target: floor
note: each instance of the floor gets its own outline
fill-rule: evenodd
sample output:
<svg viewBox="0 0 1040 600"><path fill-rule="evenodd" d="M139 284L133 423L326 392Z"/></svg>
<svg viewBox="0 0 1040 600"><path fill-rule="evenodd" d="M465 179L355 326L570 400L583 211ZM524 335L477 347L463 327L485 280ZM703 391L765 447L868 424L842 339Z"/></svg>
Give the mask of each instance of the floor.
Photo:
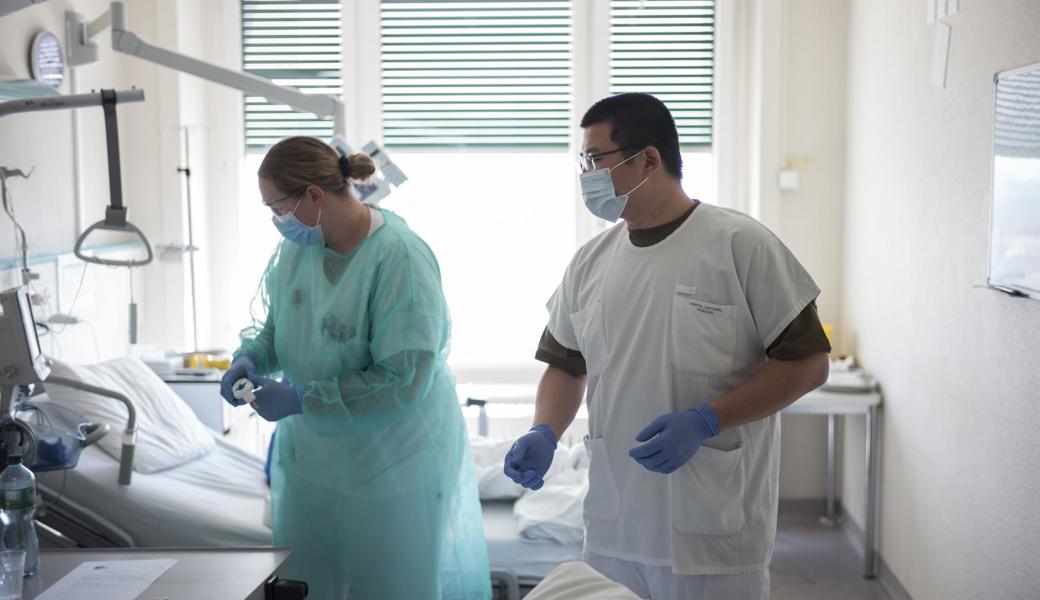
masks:
<svg viewBox="0 0 1040 600"><path fill-rule="evenodd" d="M807 514L781 513L778 518L778 528L771 569L771 589L770 600L891 600L878 581L864 579L862 575L863 563L861 555L856 551L841 528L832 528L819 524L818 517ZM530 590L525 588L520 595L526 595Z"/></svg>
<svg viewBox="0 0 1040 600"><path fill-rule="evenodd" d="M780 514L771 570L771 600L890 600L878 581L865 580L862 576L863 561L860 555L849 542L841 528L830 528L819 524L817 518L806 515Z"/></svg>

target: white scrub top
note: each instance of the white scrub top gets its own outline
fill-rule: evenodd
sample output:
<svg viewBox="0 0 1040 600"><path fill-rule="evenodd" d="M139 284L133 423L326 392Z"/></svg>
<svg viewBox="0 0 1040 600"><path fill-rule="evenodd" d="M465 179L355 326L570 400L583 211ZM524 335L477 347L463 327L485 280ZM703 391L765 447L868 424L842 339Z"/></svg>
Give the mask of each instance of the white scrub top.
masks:
<svg viewBox="0 0 1040 600"><path fill-rule="evenodd" d="M765 350L819 293L819 288L790 251L763 225L739 212L702 204L668 238L648 248L633 245L623 222L586 243L573 257L562 282L548 303L550 332L562 346L579 350L585 357L588 373L589 438L586 442L590 457L589 490L584 502L585 552L671 568L676 574L692 575L748 573L768 567L775 535L779 460L779 415L727 430L707 441L686 465L668 476L647 470L627 455L638 432L661 414L689 409L719 397L748 379L767 359Z"/></svg>

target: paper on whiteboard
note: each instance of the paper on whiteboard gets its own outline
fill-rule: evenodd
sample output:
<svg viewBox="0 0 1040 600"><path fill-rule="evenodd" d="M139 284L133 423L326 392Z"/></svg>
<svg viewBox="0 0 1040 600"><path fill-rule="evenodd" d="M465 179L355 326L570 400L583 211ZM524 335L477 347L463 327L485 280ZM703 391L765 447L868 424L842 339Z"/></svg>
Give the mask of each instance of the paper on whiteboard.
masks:
<svg viewBox="0 0 1040 600"><path fill-rule="evenodd" d="M140 595L177 562L175 559L155 559L153 560L131 560L89 561L81 564L52 586L38 596L36 600L133 600Z"/></svg>

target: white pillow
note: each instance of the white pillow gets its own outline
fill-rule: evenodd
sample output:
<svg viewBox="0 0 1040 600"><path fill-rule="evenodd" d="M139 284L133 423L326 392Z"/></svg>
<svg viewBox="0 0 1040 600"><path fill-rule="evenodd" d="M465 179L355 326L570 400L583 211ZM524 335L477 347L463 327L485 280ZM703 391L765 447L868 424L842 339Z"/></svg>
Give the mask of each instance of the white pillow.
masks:
<svg viewBox="0 0 1040 600"><path fill-rule="evenodd" d="M612 581L585 563L579 562L562 563L537 585L524 599L529 600L638 600L638 596L622 585Z"/></svg>
<svg viewBox="0 0 1040 600"><path fill-rule="evenodd" d="M52 375L81 382L121 393L133 401L137 416L137 435L133 470L143 473L152 473L173 468L206 455L216 446L214 438L182 399L138 358L125 357L94 365L82 366L53 361ZM122 434L126 427L128 410L122 402L47 381L44 386L51 400L83 415L89 422L109 423L111 430L97 445L118 461L121 452Z"/></svg>

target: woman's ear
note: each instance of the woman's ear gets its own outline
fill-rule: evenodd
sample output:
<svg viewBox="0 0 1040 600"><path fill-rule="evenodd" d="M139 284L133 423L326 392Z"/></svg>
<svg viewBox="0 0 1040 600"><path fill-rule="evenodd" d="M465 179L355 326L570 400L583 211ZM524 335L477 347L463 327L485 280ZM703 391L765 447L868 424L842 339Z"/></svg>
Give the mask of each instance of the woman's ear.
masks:
<svg viewBox="0 0 1040 600"><path fill-rule="evenodd" d="M305 198L309 199L312 202L316 203L319 208L323 206L326 199L326 192L321 186L315 185L309 185L305 192Z"/></svg>

